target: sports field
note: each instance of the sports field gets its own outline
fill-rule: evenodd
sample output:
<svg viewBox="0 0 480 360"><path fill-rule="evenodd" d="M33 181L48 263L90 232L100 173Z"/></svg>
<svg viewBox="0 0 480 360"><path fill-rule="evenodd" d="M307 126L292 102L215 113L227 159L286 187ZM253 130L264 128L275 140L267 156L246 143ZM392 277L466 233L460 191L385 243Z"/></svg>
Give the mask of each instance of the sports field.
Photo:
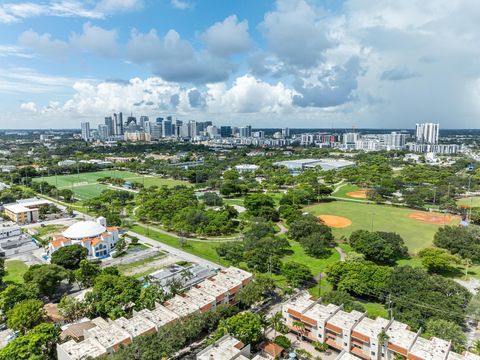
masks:
<svg viewBox="0 0 480 360"><path fill-rule="evenodd" d="M364 200L367 198L366 189L363 189L355 185L351 184L346 184L342 186L335 192L331 194L333 195L331 196L349 199L355 199Z"/></svg>
<svg viewBox="0 0 480 360"><path fill-rule="evenodd" d="M348 237L353 231L361 229L379 231L396 232L402 236L411 253L415 253L419 250L432 244L435 232L442 225L423 222L412 217L412 213L418 214L420 212L405 208L400 208L384 205L370 204L345 201L335 201L327 203L323 203L311 206L305 208L305 210L317 216L324 215L333 215L351 220L351 225L344 227L333 227L333 231L336 237L344 236ZM459 219L450 219L449 224L458 224Z"/></svg>
<svg viewBox="0 0 480 360"><path fill-rule="evenodd" d="M80 200L87 200L97 196L104 190L109 188L106 186L97 182L98 178L106 177L119 178L129 182L136 182L143 183L147 188L154 185L161 186L165 185L168 186L182 185L180 184L188 185L188 183L181 181L171 179L167 179L156 176L147 175L143 176L132 172L112 170L103 170L105 171L100 171L76 174L52 176L36 178L35 181L45 181L55 186L59 189L71 189L74 193L76 198Z"/></svg>
<svg viewBox="0 0 480 360"><path fill-rule="evenodd" d="M456 203L460 206L472 208L480 207L480 196L475 196L473 197L468 197L460 199Z"/></svg>

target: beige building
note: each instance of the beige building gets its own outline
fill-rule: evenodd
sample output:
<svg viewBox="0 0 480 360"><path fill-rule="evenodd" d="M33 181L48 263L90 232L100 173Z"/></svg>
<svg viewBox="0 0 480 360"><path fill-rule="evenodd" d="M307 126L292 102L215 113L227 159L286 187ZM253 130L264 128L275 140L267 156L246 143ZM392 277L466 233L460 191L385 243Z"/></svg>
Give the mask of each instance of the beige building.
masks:
<svg viewBox="0 0 480 360"><path fill-rule="evenodd" d="M237 268L231 267L220 271L215 275L203 281L181 295L177 295L162 304L157 304L154 310L144 309L140 311L134 311L131 319L121 318L112 321L99 318L83 323L79 326L71 325L72 331L65 328L64 332L76 333L75 339L85 339L78 342L71 340L61 344L57 344L57 352L59 360L83 360L89 356L93 358L106 354L110 354L118 350L121 345L129 345L135 337L155 333L162 327L176 320L198 312L206 312L211 310L221 303L233 303L234 294L252 280L252 274ZM240 356L248 350L248 356L251 348L242 344L241 349L229 350L225 353L231 353L235 356L225 360L246 359ZM221 343L227 347L240 343L237 339ZM213 289L218 293L211 293ZM78 327L80 331L73 331ZM218 356L218 360L224 359Z"/></svg>
<svg viewBox="0 0 480 360"><path fill-rule="evenodd" d="M307 292L303 292L283 304L282 313L286 324L292 332L299 334L306 340L326 343L332 348L341 352L337 360L391 360L395 359L420 360L480 360L480 356L469 353L459 354L452 351L450 342L434 337L427 339L421 336L420 331L416 332L411 331L408 325L398 322L393 319L389 320L382 318L370 319L363 313L356 311L346 312L339 306L331 304L324 305L313 299ZM382 336L385 340L381 340Z"/></svg>
<svg viewBox="0 0 480 360"><path fill-rule="evenodd" d="M28 199L19 200L15 203L4 205L4 213L6 217L18 224L23 224L34 223L39 220L39 209L43 206L47 206L54 203L47 200L34 198Z"/></svg>

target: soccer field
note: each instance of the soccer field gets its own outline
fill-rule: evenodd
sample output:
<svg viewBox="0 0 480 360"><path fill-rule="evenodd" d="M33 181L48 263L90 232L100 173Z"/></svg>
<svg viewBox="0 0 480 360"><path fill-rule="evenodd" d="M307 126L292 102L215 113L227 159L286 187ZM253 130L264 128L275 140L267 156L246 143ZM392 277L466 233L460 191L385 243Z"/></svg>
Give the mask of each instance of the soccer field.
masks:
<svg viewBox="0 0 480 360"><path fill-rule="evenodd" d="M420 212L405 208L400 208L384 205L368 204L345 201L332 201L334 202L322 203L304 208L304 210L317 216L324 215L334 215L346 218L351 221L351 225L341 228L334 228L333 231L336 237L344 236L348 237L353 231L361 229L379 231L395 232L401 235L412 254L421 249L432 245L434 235L441 225L434 224L430 224L413 219L408 216L413 212L418 213ZM458 224L459 219L454 219L449 224Z"/></svg>
<svg viewBox="0 0 480 360"><path fill-rule="evenodd" d="M156 176L147 175L143 176L132 172L112 170L103 170L105 171L100 171L76 174L52 176L36 178L34 181L45 181L55 186L59 189L71 189L74 193L76 198L80 200L87 200L97 196L104 190L109 188L108 186L97 183L97 179L104 177L120 178L126 181L143 183L146 188L154 185L159 186L189 185L187 182L171 179L167 179Z"/></svg>

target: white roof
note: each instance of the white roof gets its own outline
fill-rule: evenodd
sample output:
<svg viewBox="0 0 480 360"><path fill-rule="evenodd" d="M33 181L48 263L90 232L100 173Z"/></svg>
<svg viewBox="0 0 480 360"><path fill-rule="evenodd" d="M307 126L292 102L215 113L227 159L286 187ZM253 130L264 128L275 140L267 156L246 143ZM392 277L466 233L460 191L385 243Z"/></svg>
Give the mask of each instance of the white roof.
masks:
<svg viewBox="0 0 480 360"><path fill-rule="evenodd" d="M106 228L100 224L94 221L81 221L72 225L65 230L62 234L64 237L72 239L90 238L98 236L105 232Z"/></svg>

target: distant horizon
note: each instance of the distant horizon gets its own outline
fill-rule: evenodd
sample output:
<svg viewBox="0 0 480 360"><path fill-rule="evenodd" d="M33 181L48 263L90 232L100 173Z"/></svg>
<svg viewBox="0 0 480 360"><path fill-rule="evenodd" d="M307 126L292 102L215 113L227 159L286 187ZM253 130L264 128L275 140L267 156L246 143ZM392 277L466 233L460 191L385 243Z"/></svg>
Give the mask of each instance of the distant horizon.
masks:
<svg viewBox="0 0 480 360"><path fill-rule="evenodd" d="M290 127L287 126L283 127L252 127L252 129L259 130L279 130L283 128L287 128L291 130L313 130L332 131L349 130L353 132L360 131L376 130L399 131L414 131L416 128L398 128L376 127L356 127L353 129L350 127L340 127L336 128L318 127ZM58 131L81 131L81 128L55 128L0 128L0 132L9 131L47 131L51 130ZM440 132L445 131L480 131L480 127L478 128L446 128L440 127ZM242 127L250 124L244 125L217 125L219 126ZM96 128L93 126L92 130Z"/></svg>
<svg viewBox="0 0 480 360"><path fill-rule="evenodd" d="M363 124L364 128L412 128L415 122L440 122L445 129L480 127L480 69L478 65L480 28L477 24L480 2L459 0L368 1L364 0L266 0L262 1L136 0L43 1L7 0L0 3L0 127L13 126L23 129L76 128L82 120L93 124L114 112L154 115L159 113L189 116L200 121L211 120L216 123L253 124L260 128L290 127L290 123L305 128L346 128Z"/></svg>

